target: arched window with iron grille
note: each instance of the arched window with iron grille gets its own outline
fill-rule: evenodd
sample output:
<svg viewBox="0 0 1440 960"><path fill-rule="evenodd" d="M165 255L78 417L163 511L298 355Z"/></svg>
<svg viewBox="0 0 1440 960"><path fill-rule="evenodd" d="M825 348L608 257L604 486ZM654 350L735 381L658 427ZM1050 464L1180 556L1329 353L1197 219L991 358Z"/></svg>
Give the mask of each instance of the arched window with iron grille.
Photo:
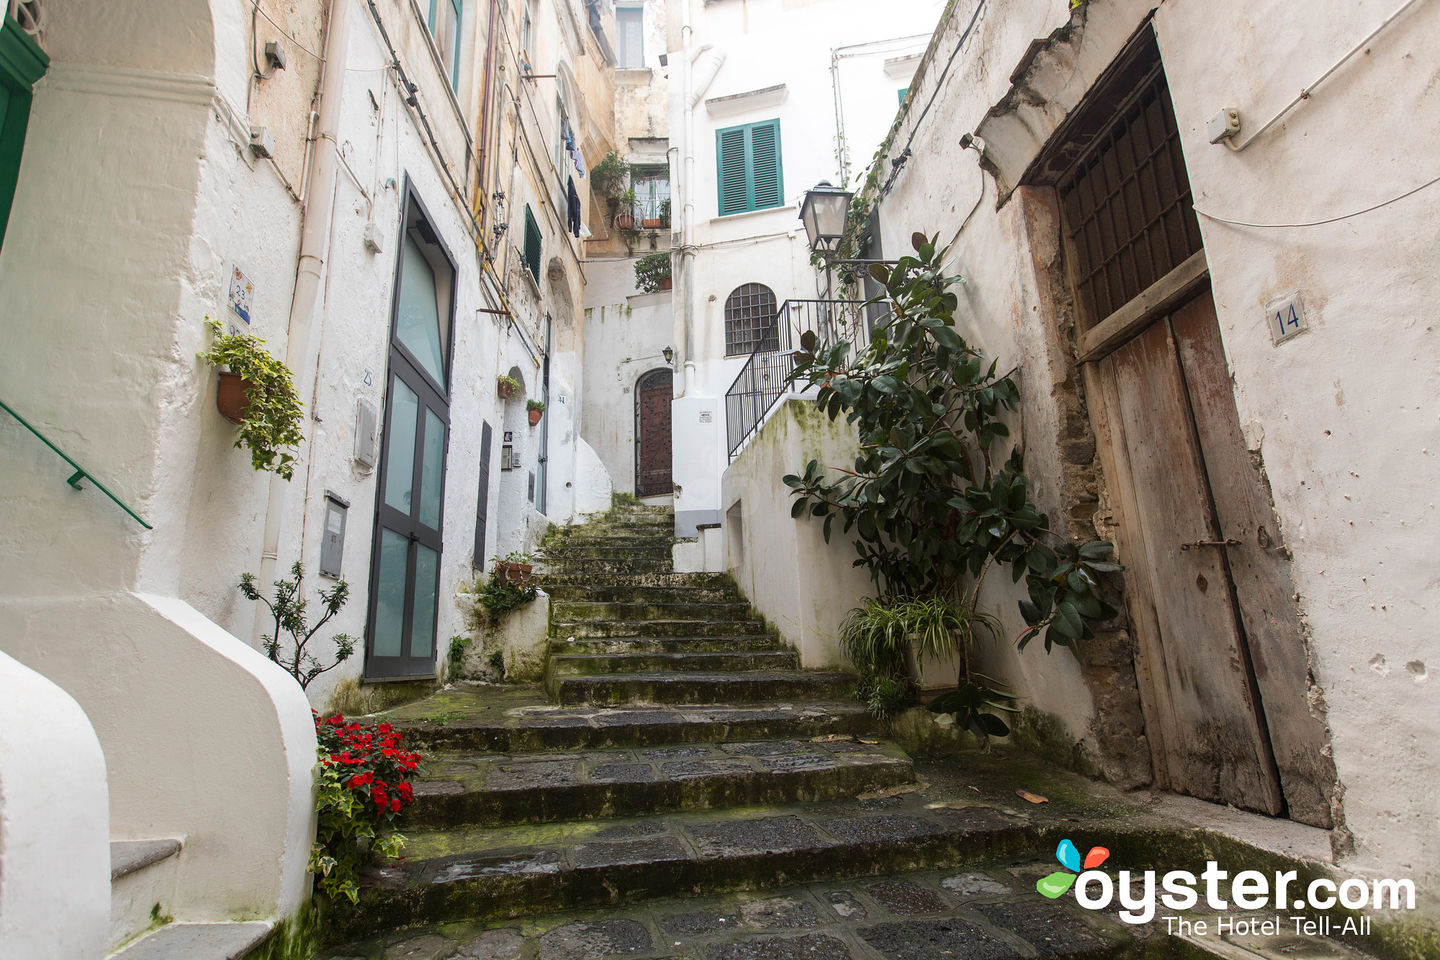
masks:
<svg viewBox="0 0 1440 960"><path fill-rule="evenodd" d="M775 293L765 285L757 283L746 283L736 288L728 297L724 306L726 356L746 356L758 351L772 351L780 349L776 324L777 305Z"/></svg>

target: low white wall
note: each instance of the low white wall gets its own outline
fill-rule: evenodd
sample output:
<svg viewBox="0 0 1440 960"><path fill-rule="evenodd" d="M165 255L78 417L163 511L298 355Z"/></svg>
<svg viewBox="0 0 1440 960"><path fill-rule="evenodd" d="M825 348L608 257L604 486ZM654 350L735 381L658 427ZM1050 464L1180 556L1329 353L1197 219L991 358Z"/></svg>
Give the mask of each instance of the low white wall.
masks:
<svg viewBox="0 0 1440 960"><path fill-rule="evenodd" d="M791 519L791 489L783 483L783 475L802 472L810 458L825 463L853 463L856 438L853 429L842 420L831 422L808 399L798 398L784 402L724 473L721 495L730 572L757 610L798 650L804 667L845 666L838 648L839 626L846 613L866 596L874 596L874 586L866 570L852 566L855 554L849 540L836 528L830 544L824 542L821 523L808 518Z"/></svg>
<svg viewBox="0 0 1440 960"><path fill-rule="evenodd" d="M10 625L6 652L62 687L84 708L103 747L109 775L109 839L185 838L178 868L175 916L188 920L290 916L308 895L306 865L313 836L315 739L308 703L298 684L264 656L210 622L183 601L144 594L115 594L7 600L0 606L0 620Z"/></svg>
<svg viewBox="0 0 1440 960"><path fill-rule="evenodd" d="M0 960L33 960L50 957L96 960L103 955L109 925L110 903L109 819L105 760L97 736L82 708L66 692L35 671L0 652Z"/></svg>

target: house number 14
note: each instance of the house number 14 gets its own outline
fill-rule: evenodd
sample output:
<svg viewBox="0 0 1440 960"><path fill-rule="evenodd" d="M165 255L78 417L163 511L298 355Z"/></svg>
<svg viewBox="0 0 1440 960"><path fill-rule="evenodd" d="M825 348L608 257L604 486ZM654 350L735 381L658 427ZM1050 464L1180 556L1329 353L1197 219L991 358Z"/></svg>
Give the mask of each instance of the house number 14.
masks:
<svg viewBox="0 0 1440 960"><path fill-rule="evenodd" d="M1308 326L1300 293L1296 292L1268 303L1266 310L1268 326L1274 343L1278 344L1306 330Z"/></svg>

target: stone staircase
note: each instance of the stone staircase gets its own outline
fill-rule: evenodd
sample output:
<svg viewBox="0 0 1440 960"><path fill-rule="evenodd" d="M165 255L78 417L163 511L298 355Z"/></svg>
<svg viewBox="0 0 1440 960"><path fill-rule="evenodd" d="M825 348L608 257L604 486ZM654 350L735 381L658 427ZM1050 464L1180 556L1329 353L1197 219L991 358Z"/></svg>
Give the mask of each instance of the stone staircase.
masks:
<svg viewBox="0 0 1440 960"><path fill-rule="evenodd" d="M667 897L705 897L977 864L1035 854L1036 834L1025 821L991 805L931 802L916 786L913 760L900 748L870 733L875 724L851 695L854 680L844 673L805 670L725 576L672 572L671 511L629 504L594 522L551 535L539 579L551 598L551 650L542 700L531 691L478 687L456 689L388 716L428 758L407 827L406 855L367 874L358 908L334 912L330 933L339 942L372 937L372 948L343 948L333 956L383 956L397 929L420 926L435 931L571 911L655 904ZM1069 956L1010 931L1019 956ZM789 957L799 941L733 956ZM651 955L590 945L572 956ZM679 936L653 956L692 956ZM692 948L731 957L701 939Z"/></svg>

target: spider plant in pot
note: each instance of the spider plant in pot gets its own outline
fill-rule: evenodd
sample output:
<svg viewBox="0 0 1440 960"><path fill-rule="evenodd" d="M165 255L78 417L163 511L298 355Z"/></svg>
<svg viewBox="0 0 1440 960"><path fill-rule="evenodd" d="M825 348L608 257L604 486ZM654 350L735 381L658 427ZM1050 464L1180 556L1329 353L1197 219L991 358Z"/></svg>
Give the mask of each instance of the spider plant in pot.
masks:
<svg viewBox="0 0 1440 960"><path fill-rule="evenodd" d="M540 421L546 408L546 404L542 401L532 399L527 401L526 407L530 426L536 426Z"/></svg>
<svg viewBox="0 0 1440 960"><path fill-rule="evenodd" d="M292 477L296 458L284 448L297 448L302 441L301 422L303 407L290 370L283 362L272 357L266 349L264 340L249 334L227 334L219 320L206 316L205 321L215 338L209 349L199 354L198 358L220 368L217 407L223 416L239 427L234 446L250 450L253 469L273 472L287 481Z"/></svg>

